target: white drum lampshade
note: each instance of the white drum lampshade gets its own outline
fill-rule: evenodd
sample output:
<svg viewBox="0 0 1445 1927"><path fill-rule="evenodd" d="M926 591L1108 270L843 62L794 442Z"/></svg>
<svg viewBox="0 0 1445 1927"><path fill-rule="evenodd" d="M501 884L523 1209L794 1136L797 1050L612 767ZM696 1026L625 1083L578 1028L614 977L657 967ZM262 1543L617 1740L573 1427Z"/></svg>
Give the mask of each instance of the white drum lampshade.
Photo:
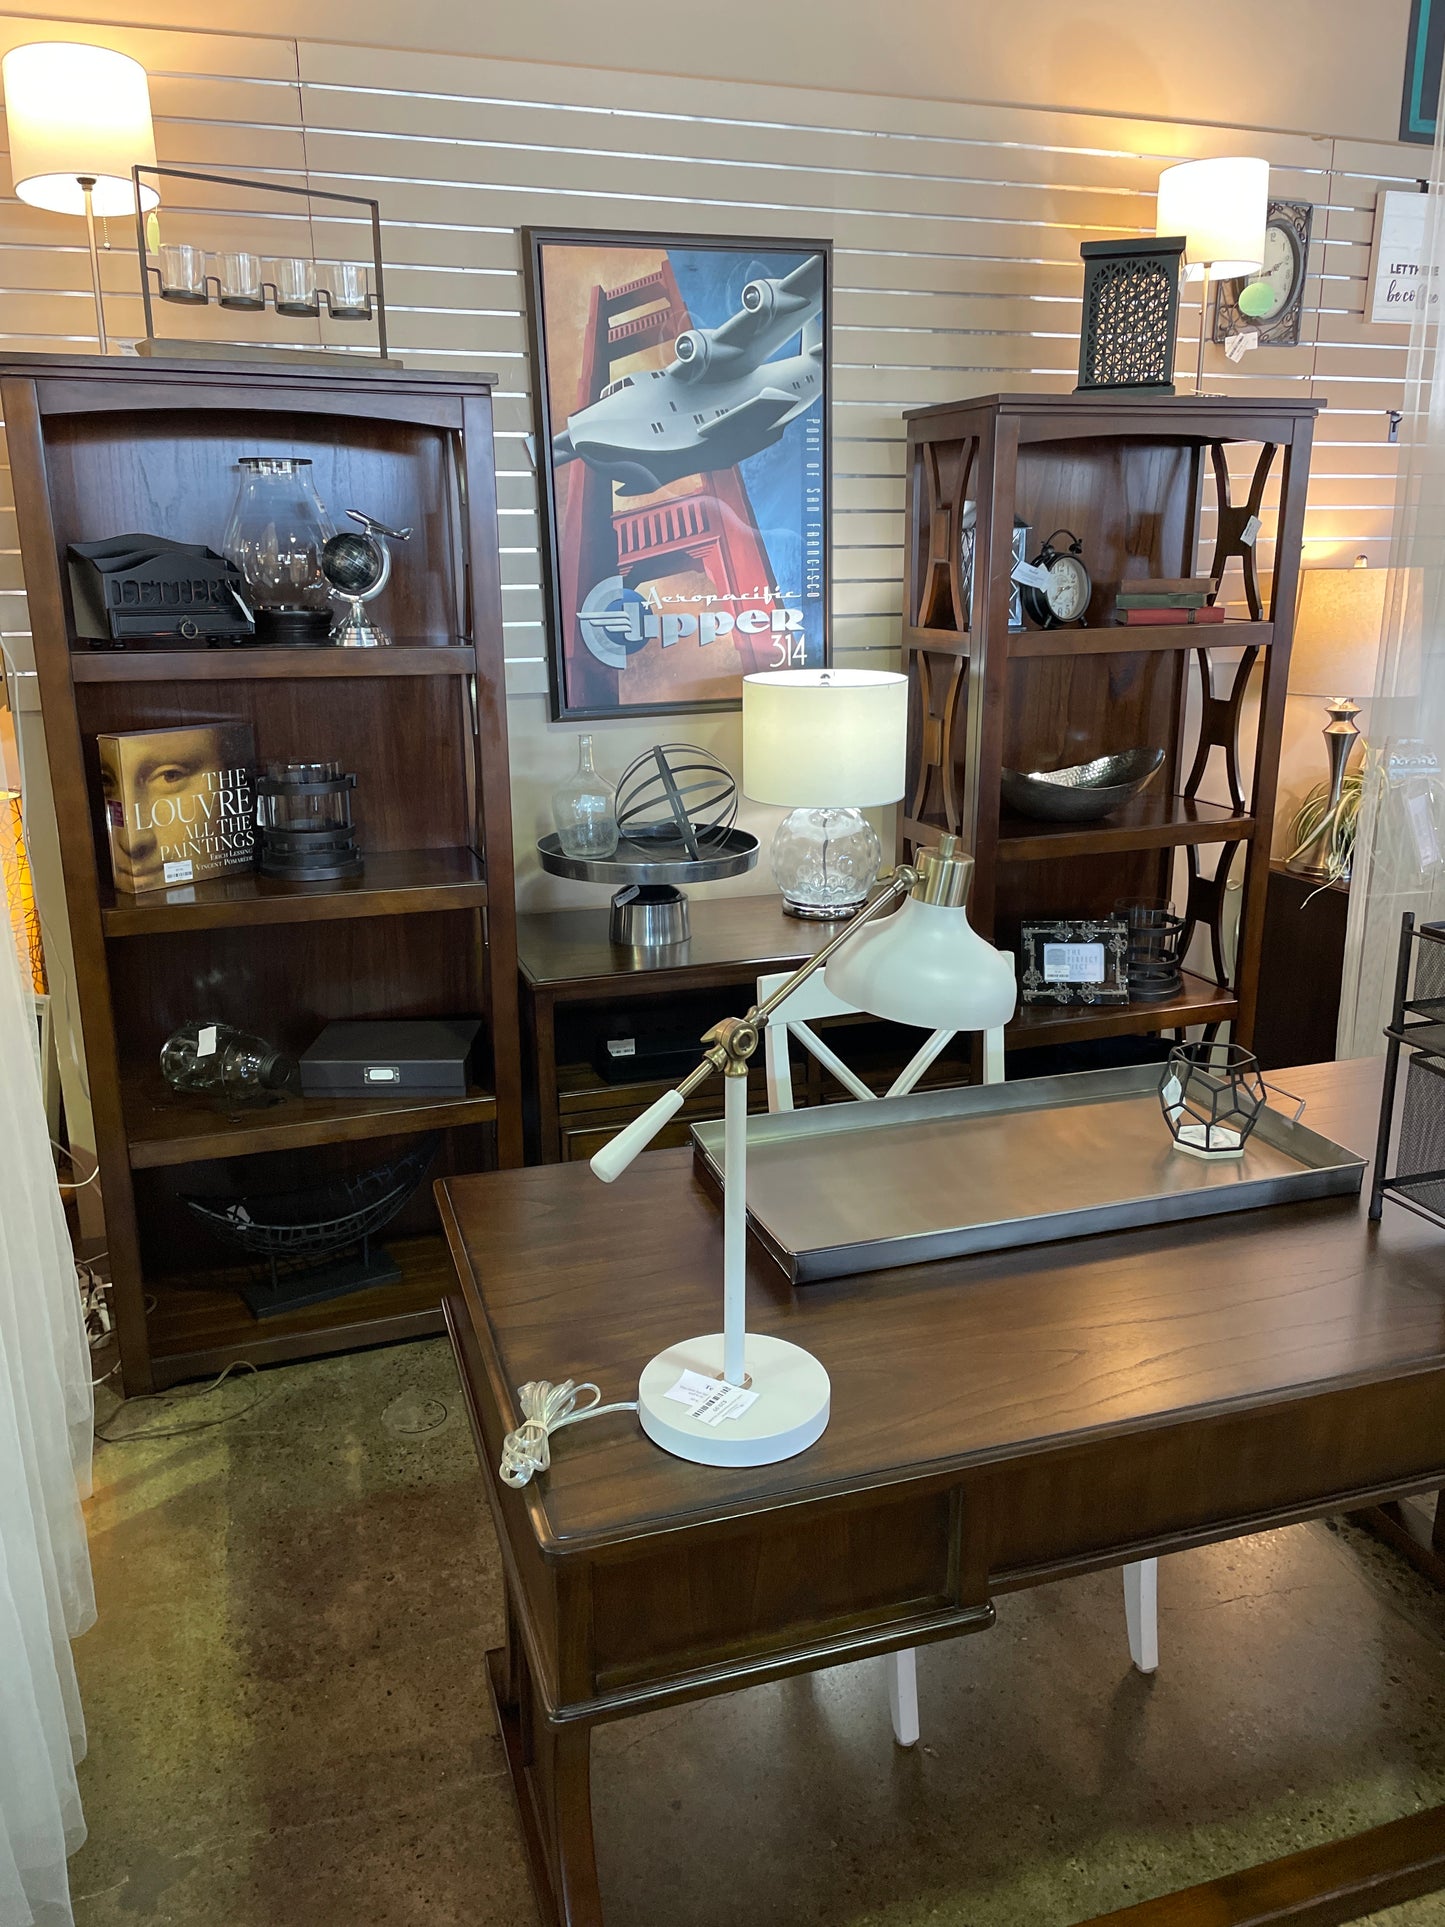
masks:
<svg viewBox="0 0 1445 1927"><path fill-rule="evenodd" d="M789 915L831 920L855 915L866 900L882 859L881 842L860 808L895 803L905 794L908 680L899 673L847 669L760 672L743 678L743 791L752 800L790 808L771 845L771 865Z"/></svg>
<svg viewBox="0 0 1445 1927"><path fill-rule="evenodd" d="M907 678L898 673L847 669L761 672L743 678L743 790L757 802L791 807L868 807L892 803L903 797L906 780Z"/></svg>
<svg viewBox="0 0 1445 1927"><path fill-rule="evenodd" d="M1269 163L1261 158L1221 157L1175 164L1161 174L1158 185L1156 234L1186 236L1184 262L1189 278L1223 279L1256 273L1262 266L1269 197Z"/></svg>
<svg viewBox="0 0 1445 1927"><path fill-rule="evenodd" d="M79 43L43 42L14 47L2 58L3 84L12 175L17 196L30 205L77 216L85 212L83 181L92 180L92 211L101 218L135 213L131 168L135 164L154 165L156 158L147 75L140 63L114 50ZM141 187L142 209L154 207L160 198L153 187Z"/></svg>

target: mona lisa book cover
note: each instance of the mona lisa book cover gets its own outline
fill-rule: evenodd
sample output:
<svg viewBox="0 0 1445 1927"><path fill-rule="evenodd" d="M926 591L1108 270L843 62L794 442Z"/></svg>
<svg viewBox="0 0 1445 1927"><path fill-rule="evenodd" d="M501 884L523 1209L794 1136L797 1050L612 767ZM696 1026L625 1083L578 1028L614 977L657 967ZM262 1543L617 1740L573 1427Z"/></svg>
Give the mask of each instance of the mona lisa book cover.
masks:
<svg viewBox="0 0 1445 1927"><path fill-rule="evenodd" d="M252 726L236 719L223 719L163 730L101 734L97 738L113 875L117 891L136 893L197 882L252 868L255 848L254 743Z"/></svg>

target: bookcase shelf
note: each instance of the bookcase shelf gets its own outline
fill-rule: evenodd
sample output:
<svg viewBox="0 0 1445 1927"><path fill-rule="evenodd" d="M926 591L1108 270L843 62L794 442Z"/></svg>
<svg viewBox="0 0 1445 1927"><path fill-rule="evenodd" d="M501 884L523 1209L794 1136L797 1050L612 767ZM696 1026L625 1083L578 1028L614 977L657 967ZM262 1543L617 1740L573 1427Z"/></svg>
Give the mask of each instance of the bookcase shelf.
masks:
<svg viewBox="0 0 1445 1927"><path fill-rule="evenodd" d="M977 928L1004 949L1017 949L1022 922L1104 917L1129 898L1174 899L1224 976L1223 916L1242 851L1242 909L1231 985L1192 975L1170 1003L1091 1007L1027 1006L1007 1033L1015 1048L1231 1023L1236 1042L1250 1043L1310 453L1318 401L1105 395L994 395L915 410L907 418L903 649L911 686L909 776L898 841L903 858L944 831L960 836L977 861L969 912ZM1154 785L1109 817L1087 825L1033 822L1004 811L1001 770L1054 770L1137 749L1162 749L1165 760ZM1014 518L1038 534L1063 527L1079 538L1094 587L1086 627L1008 629ZM1110 620L1119 588L1144 578L1208 575L1222 579L1221 598L1247 606L1249 618L1208 624L1132 625ZM1258 516L1271 525L1273 573L1262 595L1257 573ZM1214 491L1215 547L1199 552L1206 486ZM976 581L965 587L961 536L971 510ZM1233 500L1228 449L1243 453L1247 499ZM1240 753L1241 719L1258 694L1249 769ZM1278 507L1262 506L1278 463ZM1210 804L1199 793L1206 785L1230 801Z"/></svg>
<svg viewBox="0 0 1445 1927"><path fill-rule="evenodd" d="M484 907L488 898L482 861L471 848L432 849L366 852L362 874L351 878L302 884L277 880L253 871L129 897L108 884L99 886L103 928L110 939L174 931L307 922Z"/></svg>
<svg viewBox="0 0 1445 1927"><path fill-rule="evenodd" d="M261 646L171 650L93 649L78 645L71 650L71 673L75 683L283 680L471 675L478 665L475 647L462 641L412 642L401 639L388 646L366 650Z"/></svg>
<svg viewBox="0 0 1445 1927"><path fill-rule="evenodd" d="M259 1322L236 1291L238 1253L206 1233L183 1204L187 1187L230 1196L300 1190L368 1169L418 1133L440 1134L434 1173L523 1157L515 918L490 383L482 377L286 366L214 367L59 356L17 356L0 363L0 388L63 867L124 1389L135 1394L239 1360L266 1363L439 1329L447 1262L428 1185L418 1188L382 1239L402 1265L402 1281ZM414 531L376 608L397 642L377 649L247 647L146 650L91 648L76 637L65 558L69 544L136 530L216 547L235 491L238 458L261 445L311 460L321 499ZM365 869L357 878L294 887L248 872L132 897L111 888L96 737L231 719L250 725L259 762L337 760L356 775L355 810ZM156 1060L165 1037L183 1021L227 1021L297 1055L331 1019L480 1017L477 1086L454 1098L288 1098L252 1109L180 1097L163 1085Z"/></svg>

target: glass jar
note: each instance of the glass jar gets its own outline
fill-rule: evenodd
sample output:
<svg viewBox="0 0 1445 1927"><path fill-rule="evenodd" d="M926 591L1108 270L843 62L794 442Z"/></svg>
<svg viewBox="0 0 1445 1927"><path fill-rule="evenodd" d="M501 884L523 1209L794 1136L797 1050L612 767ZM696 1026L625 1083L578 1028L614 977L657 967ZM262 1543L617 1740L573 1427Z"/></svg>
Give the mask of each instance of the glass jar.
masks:
<svg viewBox="0 0 1445 1927"><path fill-rule="evenodd" d="M294 1061L261 1038L220 1022L204 1023L197 1021L182 1026L167 1039L160 1053L160 1067L166 1083L174 1090L232 1097L259 1097L282 1089L295 1069Z"/></svg>
<svg viewBox="0 0 1445 1927"><path fill-rule="evenodd" d="M262 259L260 255L245 251L226 251L213 256L219 287L220 306L235 310L258 311L265 308Z"/></svg>
<svg viewBox="0 0 1445 1927"><path fill-rule="evenodd" d="M206 279L206 257L203 248L188 244L166 244L159 249L161 297L169 301L198 305L207 303L209 297Z"/></svg>
<svg viewBox="0 0 1445 1927"><path fill-rule="evenodd" d="M371 317L370 271L367 265L351 262L319 263L318 279L327 296L329 314L336 319L363 320Z"/></svg>
<svg viewBox="0 0 1445 1927"><path fill-rule="evenodd" d="M589 733L579 736L579 758L576 773L552 793L552 814L563 854L581 858L604 859L615 854L619 839L613 786L597 773L593 760L593 739Z"/></svg>
<svg viewBox="0 0 1445 1927"><path fill-rule="evenodd" d="M316 317L320 311L316 264L306 258L272 258L269 263L271 284L274 289L275 310L277 314L298 317Z"/></svg>
<svg viewBox="0 0 1445 1927"><path fill-rule="evenodd" d="M336 530L313 485L311 460L297 457L248 456L239 460L242 477L222 544L223 552L242 573L255 617L257 643L312 645L326 642L331 625L330 586L322 567L322 550Z"/></svg>

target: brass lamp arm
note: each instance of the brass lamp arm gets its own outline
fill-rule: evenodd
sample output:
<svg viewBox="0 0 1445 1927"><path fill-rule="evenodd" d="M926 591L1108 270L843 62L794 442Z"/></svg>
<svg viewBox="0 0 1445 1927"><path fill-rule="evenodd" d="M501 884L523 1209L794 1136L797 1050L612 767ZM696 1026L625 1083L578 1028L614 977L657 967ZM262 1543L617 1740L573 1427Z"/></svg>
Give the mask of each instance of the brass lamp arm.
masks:
<svg viewBox="0 0 1445 1927"><path fill-rule="evenodd" d="M753 1006L745 1016L724 1018L704 1035L705 1054L695 1069L602 1147L590 1162L595 1176L612 1183L715 1071L720 1070L728 1077L743 1078L769 1016L789 995L821 968L861 928L918 886L923 873L913 866L901 865L894 870L887 887L841 931L786 980L770 998Z"/></svg>
<svg viewBox="0 0 1445 1927"><path fill-rule="evenodd" d="M754 1005L743 1017L726 1017L704 1034L703 1043L711 1046L698 1067L676 1088L684 1098L691 1095L716 1068L733 1075L744 1074L770 1016L792 993L808 980L867 923L912 890L919 880L919 871L902 864L891 873L888 886L826 944L785 980L763 1003Z"/></svg>

